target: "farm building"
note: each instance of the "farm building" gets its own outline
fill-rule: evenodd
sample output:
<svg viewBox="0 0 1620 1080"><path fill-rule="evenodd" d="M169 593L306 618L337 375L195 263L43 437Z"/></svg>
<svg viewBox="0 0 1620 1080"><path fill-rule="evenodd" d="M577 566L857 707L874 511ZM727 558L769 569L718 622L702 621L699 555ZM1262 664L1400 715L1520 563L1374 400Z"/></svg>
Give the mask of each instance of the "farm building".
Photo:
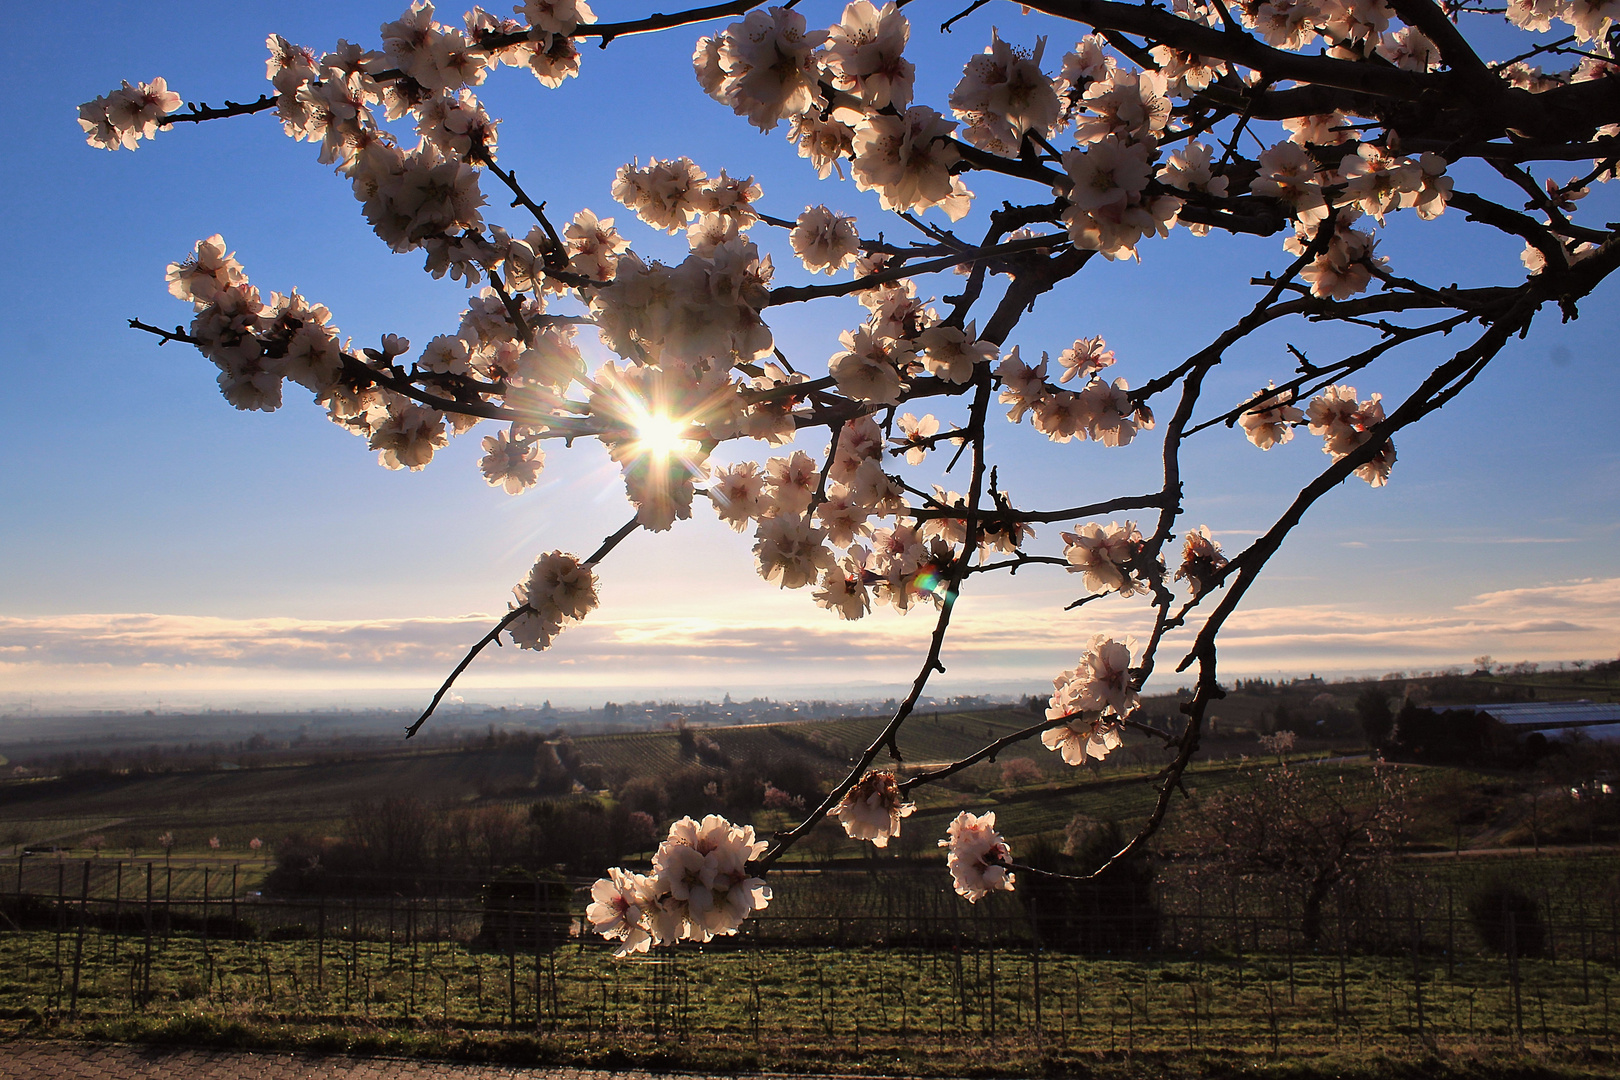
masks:
<svg viewBox="0 0 1620 1080"><path fill-rule="evenodd" d="M1393 740L1395 747L1419 759L1432 761L1537 760L1557 742L1590 741L1620 741L1620 703L1567 702L1491 703L1439 706L1427 709L1409 704L1398 715Z"/></svg>
<svg viewBox="0 0 1620 1080"><path fill-rule="evenodd" d="M1461 706L1487 715L1507 729L1520 745L1578 739L1597 742L1620 742L1620 703L1595 703L1588 701L1570 702L1533 702L1468 706Z"/></svg>

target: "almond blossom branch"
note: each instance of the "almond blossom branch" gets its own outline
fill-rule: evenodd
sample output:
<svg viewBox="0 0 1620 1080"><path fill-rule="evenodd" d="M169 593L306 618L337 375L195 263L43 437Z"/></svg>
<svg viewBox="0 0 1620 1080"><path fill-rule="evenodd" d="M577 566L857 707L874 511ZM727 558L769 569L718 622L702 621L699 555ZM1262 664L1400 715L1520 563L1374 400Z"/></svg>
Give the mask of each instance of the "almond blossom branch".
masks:
<svg viewBox="0 0 1620 1080"><path fill-rule="evenodd" d="M913 774L897 784L900 795L907 795L915 788L925 784L937 782L986 760L993 762L1002 750L1039 735L1048 730L1069 723L1075 716L1063 716L1044 720L1008 734L984 745L970 754L947 765Z"/></svg>
<svg viewBox="0 0 1620 1080"><path fill-rule="evenodd" d="M535 609L526 604L520 604L508 611L489 632L476 643L456 666L434 695L424 711L405 731L406 739L414 737L461 675L488 645L499 642L499 637L511 624L524 615L535 613ZM626 524L603 541L602 545L581 564L589 568L596 565L620 543L640 526L638 518L632 517Z"/></svg>
<svg viewBox="0 0 1620 1080"><path fill-rule="evenodd" d="M975 379L976 389L970 425L974 430L974 468L970 488L964 543L960 556L952 564L927 655L907 697L900 703L894 715L864 752L847 775L798 826L779 836L755 865L759 873L767 870L796 842L817 825L865 774L885 746L898 761L900 755L896 739L898 732L912 712L932 673L944 670L940 656L962 582L978 540L979 524L977 509L984 477L984 423L991 388L988 368L980 368Z"/></svg>
<svg viewBox="0 0 1620 1080"><path fill-rule="evenodd" d="M167 126L177 123L198 123L216 119L253 114L275 108L278 98L274 95L267 94L252 102L238 103L227 100L223 107L212 107L204 103L199 105L187 102L189 112L168 114L158 121L159 126Z"/></svg>
<svg viewBox="0 0 1620 1080"><path fill-rule="evenodd" d="M918 275L951 269L959 265L984 261L1008 255L1068 247L1069 239L1065 233L1047 236L1024 238L987 248L972 249L916 264L892 266L850 281L808 286L786 286L771 289L767 306L774 306L829 297L836 297L869 290L876 286Z"/></svg>

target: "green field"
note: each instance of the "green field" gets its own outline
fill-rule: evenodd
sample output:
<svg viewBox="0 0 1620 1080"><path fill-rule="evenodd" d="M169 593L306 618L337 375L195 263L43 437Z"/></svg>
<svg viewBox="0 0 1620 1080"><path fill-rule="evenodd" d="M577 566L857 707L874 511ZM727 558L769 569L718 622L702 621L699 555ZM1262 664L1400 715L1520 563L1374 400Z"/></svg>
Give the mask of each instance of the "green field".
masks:
<svg viewBox="0 0 1620 1080"><path fill-rule="evenodd" d="M148 943L138 936L11 934L0 938L0 1016L13 1033L153 1038L485 1056L518 1053L541 1060L959 1075L964 1071L1076 1073L1194 1068L1221 1073L1278 1067L1294 1074L1338 1074L1383 1061L1393 1074L1429 1061L1431 1069L1507 1058L1548 1070L1542 1075L1601 1075L1615 1065L1616 971L1612 965L1467 957L1450 964L1432 957L1249 956L1244 960L1108 961L1026 950L724 950L685 948L660 958L613 961L604 948L568 946L547 954L480 952L449 942L347 941L336 920L326 942L202 942L193 935Z"/></svg>

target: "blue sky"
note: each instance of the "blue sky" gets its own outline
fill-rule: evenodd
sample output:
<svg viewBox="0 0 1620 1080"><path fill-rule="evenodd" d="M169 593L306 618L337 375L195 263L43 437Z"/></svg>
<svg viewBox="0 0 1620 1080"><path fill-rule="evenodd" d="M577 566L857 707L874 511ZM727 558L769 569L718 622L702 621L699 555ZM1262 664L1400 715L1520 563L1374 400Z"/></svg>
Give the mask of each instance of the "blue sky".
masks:
<svg viewBox="0 0 1620 1080"><path fill-rule="evenodd" d="M130 316L173 326L190 316L164 289L163 266L220 231L264 291L300 288L361 343L391 331L418 342L454 329L466 295L460 285L426 277L418 255L393 257L368 229L347 187L266 114L166 132L134 154L87 148L74 121L78 104L119 85L163 74L188 101L251 99L263 91L264 36L271 30L321 50L346 37L372 46L394 3L82 4L71 56L32 43L60 37L60 19L44 4L10 12L3 80L15 109L12 217L0 266L0 411L0 711L30 699L63 703L409 700L434 682L498 612L536 554L557 547L585 553L630 515L614 470L597 444L552 449L541 487L515 499L481 482L476 435L461 438L423 473L393 473L296 393L276 414L238 414L215 391L211 366L196 353L128 330ZM1403 436L1391 485L1375 491L1354 480L1318 506L1271 567L1226 638L1224 673L1432 670L1487 652L1503 659L1606 658L1620 651L1619 474L1612 416L1616 311L1611 283L1567 326L1548 314L1454 405ZM500 651L470 672L464 693L497 701L681 696L775 687L860 696L910 679L932 620L876 616L851 627L753 575L749 537L732 534L702 508L669 534L632 537L602 569L604 607L544 655ZM690 73L694 28L586 49L583 76L554 91L504 68L479 93L501 125L502 162L565 217L582 206L616 218L639 252L678 258L676 241L651 233L606 195L614 170L627 159L689 155L707 170L758 176L768 211L790 217L812 202L857 215L867 235L883 227L874 196L815 176L778 131L764 136L704 96ZM1096 262L1034 312L1009 341L1032 355L1101 332L1134 386L1196 349L1252 298L1248 278L1285 265L1278 238L1194 238L1143 244L1143 264ZM1112 600L1064 614L1079 579L1029 572L967 592L942 689L1041 687L1098 631L1146 629L1139 603ZM1201 436L1188 460L1189 524L1208 524L1231 551L1268 525L1290 494L1328 461L1309 435L1266 454L1219 428ZM1123 450L1054 445L1009 426L995 435L1005 487L1027 505L1066 505L1153 485L1157 446L1150 438ZM1380 248L1404 274L1465 284L1512 280L1519 247L1468 225L1455 210L1433 224L1393 219ZM1052 31L1048 67L1074 40L1069 29L1020 18L1014 4L987 8L942 37L917 3L910 11L920 99L940 106L967 58L987 44L992 24L1019 45ZM1324 357L1356 342L1293 324L1247 342L1210 381L1209 408L1236 403L1268 378L1288 376L1287 342ZM859 309L843 301L771 313L777 340L791 357L822 366ZM1444 342L1402 354L1354 380L1359 390L1397 398L1439 359ZM981 207L1035 194L972 177ZM487 183L487 220L527 230ZM809 280L773 236L779 283ZM1604 191L1590 197L1591 221L1613 220L1615 200ZM812 25L836 20L838 5L807 3ZM651 9L602 0L604 19ZM933 297L955 287L949 277L922 286ZM1464 172L1460 185L1497 190Z"/></svg>

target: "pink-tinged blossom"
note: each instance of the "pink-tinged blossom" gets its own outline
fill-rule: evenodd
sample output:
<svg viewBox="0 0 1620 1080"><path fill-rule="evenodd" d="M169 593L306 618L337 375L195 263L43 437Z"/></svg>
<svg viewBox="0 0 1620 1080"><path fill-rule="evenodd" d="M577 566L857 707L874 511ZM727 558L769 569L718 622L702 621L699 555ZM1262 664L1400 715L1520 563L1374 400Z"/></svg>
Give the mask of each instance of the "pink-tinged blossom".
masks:
<svg viewBox="0 0 1620 1080"><path fill-rule="evenodd" d="M1417 160L1420 176L1419 188L1403 193L1401 203L1403 207L1415 208L1419 217L1425 220L1431 220L1441 215L1444 211L1454 186L1454 179L1445 174L1448 167L1446 160L1438 154L1424 152ZM1573 204L1569 203L1563 209L1574 210ZM1552 182L1549 177L1548 183L1550 188Z"/></svg>
<svg viewBox="0 0 1620 1080"><path fill-rule="evenodd" d="M247 279L242 266L233 252L227 254L225 242L219 233L197 242L193 254L181 262L168 264L166 276L169 292L178 299L190 302L199 310L208 304L223 290L245 283Z"/></svg>
<svg viewBox="0 0 1620 1080"><path fill-rule="evenodd" d="M1306 224L1324 220L1329 210L1322 190L1322 173L1317 163L1305 146L1297 142L1283 141L1263 151L1258 158L1259 173L1249 184L1252 194L1277 198L1292 208L1297 218Z"/></svg>
<svg viewBox="0 0 1620 1080"><path fill-rule="evenodd" d="M590 307L603 343L636 364L690 364L725 357L752 362L772 353L773 336L758 314L769 299L769 281L774 271L769 256L761 258L753 242L740 238L719 245L710 254L692 253L677 267L643 263L632 251L620 256L614 281L593 293Z"/></svg>
<svg viewBox="0 0 1620 1080"><path fill-rule="evenodd" d="M1374 254L1378 240L1368 231L1353 228L1352 224L1360 215L1355 210L1337 215L1333 236L1325 250L1313 258L1303 269L1300 276L1310 285L1313 297L1343 300L1365 290L1372 276L1371 267L1375 265L1381 268L1387 264L1387 260ZM1305 255L1319 226L1297 222L1294 237L1284 241L1284 249L1294 255Z"/></svg>
<svg viewBox="0 0 1620 1080"><path fill-rule="evenodd" d="M463 88L455 92L441 91L429 96L417 105L417 131L419 135L439 148L447 156L466 160L487 158L493 160L497 142L497 121L492 120L482 104L470 90Z"/></svg>
<svg viewBox="0 0 1620 1080"><path fill-rule="evenodd" d="M890 771L874 771L868 773L849 790L831 814L839 820L848 836L855 840L870 840L877 848L885 848L890 838L899 835L902 819L911 815L916 809L914 804L905 802L899 791L894 773Z"/></svg>
<svg viewBox="0 0 1620 1080"><path fill-rule="evenodd" d="M369 440L370 448L378 452L379 463L391 470L407 469L419 471L431 462L435 452L448 444L444 413L416 404L394 394L389 400L386 418L374 428Z"/></svg>
<svg viewBox="0 0 1620 1080"><path fill-rule="evenodd" d="M861 502L847 485L834 481L829 481L826 496L815 508L814 515L819 526L826 530L828 542L837 547L847 547L866 534L868 530L866 523L873 509Z"/></svg>
<svg viewBox="0 0 1620 1080"><path fill-rule="evenodd" d="M1560 0L1509 0L1506 12L1507 20L1522 29L1537 32L1544 32L1550 30L1552 20L1559 17L1563 4Z"/></svg>
<svg viewBox="0 0 1620 1080"><path fill-rule="evenodd" d="M1106 342L1101 335L1095 337L1076 339L1074 343L1059 354L1057 361L1062 370L1059 382L1068 382L1078 378L1083 384L1103 369L1115 364L1115 354L1106 348Z"/></svg>
<svg viewBox="0 0 1620 1080"><path fill-rule="evenodd" d="M1376 53L1402 70L1418 72L1432 71L1440 65L1441 59L1438 51L1432 42L1416 27L1404 26L1392 33L1384 35L1376 47Z"/></svg>
<svg viewBox="0 0 1620 1080"><path fill-rule="evenodd" d="M430 143L407 155L381 142L369 144L354 159L351 172L356 198L361 201L363 212L379 237L398 253L413 250L431 237L464 232L482 232L483 221L480 209L485 201L478 185L478 170L457 160L448 160Z"/></svg>
<svg viewBox="0 0 1620 1080"><path fill-rule="evenodd" d="M1166 186L1184 191L1208 194L1223 199L1228 192L1228 177L1214 174L1212 158L1213 148L1208 144L1193 142L1172 152L1157 172L1157 179ZM1193 224L1188 226L1193 235L1207 236L1211 227L1207 224Z"/></svg>
<svg viewBox="0 0 1620 1080"><path fill-rule="evenodd" d="M1090 85L1084 95L1085 111L1075 117L1075 138L1081 144L1097 142L1110 137L1152 145L1169 122L1172 107L1166 76L1160 72L1149 71L1139 72L1112 67L1107 74Z"/></svg>
<svg viewBox="0 0 1620 1080"><path fill-rule="evenodd" d="M514 641L521 649L544 649L563 627L581 620L598 605L597 579L592 565L581 563L576 556L559 551L553 551L538 558L527 578L513 588L517 606L526 612L507 627Z"/></svg>
<svg viewBox="0 0 1620 1080"><path fill-rule="evenodd" d="M1320 23L1324 21L1324 10L1317 0L1267 0L1256 5L1241 5L1245 22L1259 31L1266 43L1282 50L1296 51L1316 40Z"/></svg>
<svg viewBox="0 0 1620 1080"><path fill-rule="evenodd" d="M882 283L856 293L856 297L871 313L865 328L875 337L915 340L924 330L938 323L937 313L917 295L915 282L911 278ZM867 271L857 264L856 277L866 276Z"/></svg>
<svg viewBox="0 0 1620 1080"><path fill-rule="evenodd" d="M740 230L746 230L760 219L753 205L763 197L763 189L752 177L740 178L730 177L723 168L719 175L702 183L692 198L692 204L701 216L715 215L731 219Z"/></svg>
<svg viewBox="0 0 1620 1080"><path fill-rule="evenodd" d="M1151 429L1154 425L1150 411L1137 405L1130 395L1127 380L1117 377L1111 384L1096 378L1081 393L1090 399L1090 437L1108 447L1121 447L1131 444L1139 429Z"/></svg>
<svg viewBox="0 0 1620 1080"><path fill-rule="evenodd" d="M1089 757L1101 761L1121 744L1120 728L1118 724L1105 719L1100 712L1083 714L1062 725L1048 729L1042 733L1042 743L1046 748L1059 752L1066 764L1083 765Z"/></svg>
<svg viewBox="0 0 1620 1080"><path fill-rule="evenodd" d="M616 273L619 257L629 246L629 241L616 230L613 218L599 218L590 209L581 209L564 229L563 238L569 257L568 270L599 282L606 282L612 279Z"/></svg>
<svg viewBox="0 0 1620 1080"><path fill-rule="evenodd" d="M844 176L841 159L854 157L854 127L833 118L823 118L820 109L813 108L794 115L790 120L789 141L796 145L800 156L809 160L821 179L826 179L836 168L841 180Z"/></svg>
<svg viewBox="0 0 1620 1080"><path fill-rule="evenodd" d="M1139 706L1140 698L1130 676L1131 646L1129 639L1123 642L1098 633L1075 669L1062 672L1054 680L1055 691L1047 708L1047 718L1054 720L1088 712L1101 712L1123 719Z"/></svg>
<svg viewBox="0 0 1620 1080"><path fill-rule="evenodd" d="M1039 38L1031 54L1003 42L993 27L991 43L982 55L971 58L949 100L954 115L964 122L963 139L981 149L1005 156L1016 156L1027 132L1046 137L1055 132L1063 107L1050 79L1039 68L1046 38Z"/></svg>
<svg viewBox="0 0 1620 1080"><path fill-rule="evenodd" d="M1337 202L1338 206L1356 206L1383 224L1385 214L1405 205L1411 205L1422 184L1422 172L1417 163L1408 158L1399 157L1371 143L1360 143L1354 153L1343 156L1338 168L1339 177L1344 183L1344 191Z"/></svg>
<svg viewBox="0 0 1620 1080"><path fill-rule="evenodd" d="M849 492L854 501L877 515L889 515L897 513L905 507L904 490L899 481L885 472L880 459L872 458L861 462L848 483Z"/></svg>
<svg viewBox="0 0 1620 1080"><path fill-rule="evenodd" d="M782 588L797 589L816 581L820 573L833 565L833 553L824 545L825 531L815 527L802 515L791 513L781 513L761 521L756 532L755 554L759 573L766 581L778 583Z"/></svg>
<svg viewBox="0 0 1620 1080"><path fill-rule="evenodd" d="M960 155L948 138L957 125L926 106L913 106L902 115L870 114L856 128L853 143L853 174L859 190L877 190L883 209L899 211L921 211L938 205L953 222L967 214L972 195L949 171Z"/></svg>
<svg viewBox="0 0 1620 1080"><path fill-rule="evenodd" d="M949 826L947 839L939 841L939 845L948 849L948 864L956 892L971 902L976 902L994 891L1013 891L1016 876L1009 871L1011 856L1007 843L995 829L995 812L978 816L962 811Z"/></svg>
<svg viewBox="0 0 1620 1080"><path fill-rule="evenodd" d="M454 335L438 335L429 342L418 361L418 365L422 370L435 373L465 376L471 372L467 342Z"/></svg>
<svg viewBox="0 0 1620 1080"><path fill-rule="evenodd" d="M970 322L965 329L946 325L931 326L917 335L915 343L925 369L930 374L957 386L971 381L978 365L995 360L998 351L995 344L977 339L976 323Z"/></svg>
<svg viewBox="0 0 1620 1080"><path fill-rule="evenodd" d="M612 187L612 197L633 211L645 223L673 234L686 226L687 221L698 216L697 196L708 177L690 158L683 157L670 160L653 159L645 169L634 163L621 166Z"/></svg>
<svg viewBox="0 0 1620 1080"><path fill-rule="evenodd" d="M1145 235L1167 235L1183 203L1173 196L1150 196L1145 192L1150 175L1149 148L1146 144L1123 141L1112 134L1100 137L1086 149L1073 148L1063 154L1062 163L1072 182L1068 195L1070 204L1062 215L1072 241L1079 247L1097 250L1110 260L1135 256L1135 246Z"/></svg>
<svg viewBox="0 0 1620 1080"><path fill-rule="evenodd" d="M823 56L834 86L857 97L868 110L875 111L891 107L902 111L911 103L915 66L902 55L909 38L909 22L892 1L880 10L867 0L855 0L846 6L840 21L828 29Z"/></svg>
<svg viewBox="0 0 1620 1080"><path fill-rule="evenodd" d="M1194 598L1200 597L1212 587L1220 573L1228 562L1207 526L1201 526L1187 533L1184 540L1181 564L1174 576L1176 580L1186 580Z"/></svg>
<svg viewBox="0 0 1620 1080"><path fill-rule="evenodd" d="M1187 52L1172 46L1160 44L1149 51L1165 78L1169 95L1177 97L1191 97L1194 93L1206 89L1217 79L1229 71L1227 64L1220 59ZM1187 20L1212 27L1219 17L1207 8L1184 0L1175 0L1174 7L1176 14Z"/></svg>
<svg viewBox="0 0 1620 1080"><path fill-rule="evenodd" d="M860 238L854 218L836 214L824 206L808 207L798 218L789 238L793 249L808 270L832 275L855 262L860 247Z"/></svg>
<svg viewBox="0 0 1620 1080"><path fill-rule="evenodd" d="M884 470L882 459L874 458L862 462L847 485L850 501L867 514L883 517L899 514L906 508L905 488L898 478L890 475ZM868 531L863 527L860 532Z"/></svg>
<svg viewBox="0 0 1620 1080"><path fill-rule="evenodd" d="M710 500L721 520L739 533L748 527L749 522L762 516L767 503L763 496L766 480L755 462L742 462L728 467L720 467L713 470L707 488Z"/></svg>
<svg viewBox="0 0 1620 1080"><path fill-rule="evenodd" d="M1077 43L1074 49L1063 57L1060 74L1053 82L1054 91L1063 103L1064 115L1062 122L1066 124L1070 115L1077 108L1087 89L1095 82L1108 79L1117 64L1116 59L1108 53L1106 40L1099 34L1090 34Z"/></svg>
<svg viewBox="0 0 1620 1080"><path fill-rule="evenodd" d="M1002 386L999 396L1000 403L1012 406L1007 415L1010 422L1019 423L1030 409L1037 407L1048 395L1046 383L1048 359L1044 353L1041 362L1034 366L1026 365L1019 356L1019 346L1014 346L997 367L996 374Z"/></svg>
<svg viewBox="0 0 1620 1080"><path fill-rule="evenodd" d="M841 392L857 400L887 404L897 404L902 387L902 368L914 359L914 355L902 340L872 335L865 327L841 332L840 339L845 349L829 359L829 372Z"/></svg>
<svg viewBox="0 0 1620 1080"><path fill-rule="evenodd" d="M182 103L182 97L168 90L165 80L160 77L134 86L125 81L120 89L81 105L79 111L79 122L89 145L109 150L126 149L134 150L140 140L153 138L162 122L162 118L178 110Z"/></svg>
<svg viewBox="0 0 1620 1080"><path fill-rule="evenodd" d="M1249 400L1249 406L1241 415L1240 422L1249 441L1264 451L1293 439L1293 427L1304 420L1305 414L1293 404L1295 393L1291 388L1277 392L1271 383Z"/></svg>
<svg viewBox="0 0 1620 1080"><path fill-rule="evenodd" d="M932 436L936 435L940 428L939 420L930 413L919 419L912 413L905 413L896 420L896 425L902 434L890 440L898 448L903 448L908 464L915 465L921 464L929 450L933 448Z"/></svg>
<svg viewBox="0 0 1620 1080"><path fill-rule="evenodd" d="M1300 145L1329 146L1354 141L1356 134L1352 126L1354 121L1341 111L1336 110L1329 113L1308 115L1289 118L1282 121L1282 126L1290 132L1290 140Z"/></svg>
<svg viewBox="0 0 1620 1080"><path fill-rule="evenodd" d="M1068 196L1072 205L1088 211L1110 206L1125 206L1143 192L1151 175L1148 159L1151 148L1143 144L1124 142L1110 134L1086 149L1073 148L1063 154L1063 165L1073 184Z"/></svg>
<svg viewBox="0 0 1620 1080"><path fill-rule="evenodd" d="M766 464L766 484L769 499L776 512L801 515L807 511L817 489L820 470L816 461L803 451L796 451L789 457L770 458Z"/></svg>
<svg viewBox="0 0 1620 1080"><path fill-rule="evenodd" d="M598 932L621 943L617 957L682 940L703 942L719 935L734 935L748 915L767 906L771 893L763 880L748 873L747 864L764 853L768 845L756 839L752 826L737 826L713 814L700 822L688 817L675 822L653 856L651 875L640 875L614 868L594 885L587 917Z"/></svg>
<svg viewBox="0 0 1620 1080"><path fill-rule="evenodd" d="M1095 395L1061 390L1041 397L1033 407L1031 419L1035 429L1056 443L1066 443L1076 439L1086 441L1097 420L1094 411Z"/></svg>
<svg viewBox="0 0 1620 1080"><path fill-rule="evenodd" d="M584 0L523 0L522 6L513 10L522 13L537 40L541 34L569 36L575 33L579 25L594 23L597 17Z"/></svg>
<svg viewBox="0 0 1620 1080"><path fill-rule="evenodd" d="M826 38L826 31L807 31L804 15L792 9L776 7L750 12L742 22L730 24L718 40L715 63L722 75L717 87L709 92L762 131L769 131L783 119L800 114L820 102L818 84L821 70L814 51ZM712 83L712 72L699 68L699 77Z"/></svg>
<svg viewBox="0 0 1620 1080"><path fill-rule="evenodd" d="M267 338L282 342L282 354L276 365L282 375L312 392L318 400L323 400L338 388L344 365L344 358L340 349L338 328L330 324L331 311L323 305L309 302L295 288L290 295L273 294L264 314L268 321L264 331Z"/></svg>
<svg viewBox="0 0 1620 1080"><path fill-rule="evenodd" d="M1075 533L1062 533L1069 573L1083 573L1083 582L1087 590L1094 594L1115 591L1125 597L1147 589L1149 584L1138 577L1132 563L1143 549L1143 537L1135 522L1127 521L1122 525L1113 522L1106 526L1092 523L1076 527Z"/></svg>
<svg viewBox="0 0 1620 1080"><path fill-rule="evenodd" d="M596 881L591 890L592 903L586 908L586 917L594 931L609 940L620 943L614 954L616 958L647 951L654 939L645 921L644 905L650 907L654 882L651 877L615 868L608 869L609 877Z"/></svg>
<svg viewBox="0 0 1620 1080"><path fill-rule="evenodd" d="M1324 439L1323 451L1336 462L1354 451L1372 438L1371 429L1386 418L1380 394L1375 393L1366 401L1358 401L1355 387L1336 385L1327 387L1309 403L1307 414L1311 433ZM1377 488L1386 484L1395 459L1394 443L1386 440L1375 457L1355 470L1355 475Z"/></svg>
<svg viewBox="0 0 1620 1080"><path fill-rule="evenodd" d="M1559 17L1574 29L1576 40L1583 42L1601 42L1620 17L1620 3L1615 0L1570 0L1560 12Z"/></svg>
<svg viewBox="0 0 1620 1080"><path fill-rule="evenodd" d="M853 621L861 618L870 611L871 598L864 582L864 570L856 559L845 559L824 571L819 586L813 591L813 600L819 606L835 612L845 621ZM828 504L824 503L818 509L818 519L820 510Z"/></svg>
<svg viewBox="0 0 1620 1080"><path fill-rule="evenodd" d="M482 444L485 454L480 463L481 470L489 486L501 486L509 495L515 495L536 484L546 458L538 441L514 439L503 429L492 436L483 437Z"/></svg>
<svg viewBox="0 0 1620 1080"><path fill-rule="evenodd" d="M884 434L872 416L863 415L845 422L838 430L833 463L829 470L829 478L834 481L848 484L854 477L856 472L863 462L881 456L884 446Z"/></svg>

